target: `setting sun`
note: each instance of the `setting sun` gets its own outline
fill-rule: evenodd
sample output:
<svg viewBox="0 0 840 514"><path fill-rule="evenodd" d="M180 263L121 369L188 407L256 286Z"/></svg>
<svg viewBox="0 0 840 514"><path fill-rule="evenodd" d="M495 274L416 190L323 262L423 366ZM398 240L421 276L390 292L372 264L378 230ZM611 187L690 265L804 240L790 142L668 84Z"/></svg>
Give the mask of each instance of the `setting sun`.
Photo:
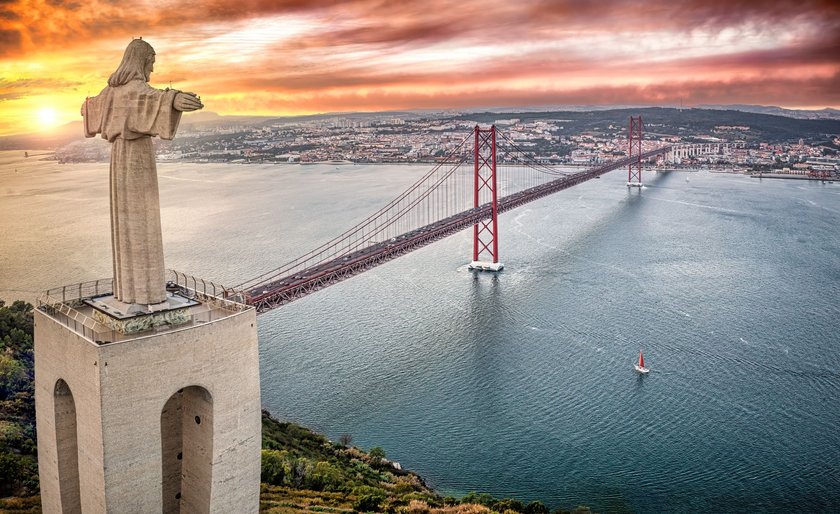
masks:
<svg viewBox="0 0 840 514"><path fill-rule="evenodd" d="M38 111L38 118L39 124L41 128L47 129L51 128L55 126L57 121L57 115L56 111L52 108L43 108Z"/></svg>

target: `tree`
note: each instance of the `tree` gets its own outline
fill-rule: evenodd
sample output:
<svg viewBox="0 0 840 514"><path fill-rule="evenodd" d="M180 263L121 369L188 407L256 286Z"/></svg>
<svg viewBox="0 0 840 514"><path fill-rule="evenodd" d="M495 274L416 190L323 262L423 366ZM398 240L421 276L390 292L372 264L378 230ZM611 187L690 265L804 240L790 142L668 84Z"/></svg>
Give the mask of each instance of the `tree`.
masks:
<svg viewBox="0 0 840 514"><path fill-rule="evenodd" d="M380 505L384 499L384 496L377 494L363 494L356 499L353 503L354 510L361 512L378 512Z"/></svg>
<svg viewBox="0 0 840 514"><path fill-rule="evenodd" d="M509 510L515 511L521 513L525 511L525 505L521 501L514 499L505 498L498 501L494 507L495 511L502 512Z"/></svg>
<svg viewBox="0 0 840 514"><path fill-rule="evenodd" d="M283 485L284 480L286 475L284 463L284 458L287 454L287 451L269 450L262 450L261 469L261 481L267 483L275 485Z"/></svg>
<svg viewBox="0 0 840 514"><path fill-rule="evenodd" d="M24 301L16 301L8 305L0 299L0 497L15 495L24 496L37 494L38 484L34 398L33 307Z"/></svg>
<svg viewBox="0 0 840 514"><path fill-rule="evenodd" d="M345 480L340 469L328 462L324 461L318 461L315 465L311 473L307 478L306 485L309 489L321 491L337 491L341 489Z"/></svg>
<svg viewBox="0 0 840 514"><path fill-rule="evenodd" d="M496 500L490 494L486 493L477 494L475 491L470 491L467 495L461 498L460 503L463 504L479 504L492 509L496 505Z"/></svg>
<svg viewBox="0 0 840 514"><path fill-rule="evenodd" d="M524 510L524 514L549 514L549 510L541 501L535 500L526 505Z"/></svg>
<svg viewBox="0 0 840 514"><path fill-rule="evenodd" d="M29 380L29 374L24 363L12 357L10 349L0 354L0 400L12 399L16 392L26 390Z"/></svg>
<svg viewBox="0 0 840 514"><path fill-rule="evenodd" d="M345 433L340 435L339 442L341 446L346 447L350 445L351 444L353 439L351 434Z"/></svg>
<svg viewBox="0 0 840 514"><path fill-rule="evenodd" d="M384 449L381 447L377 446L370 449L368 453L369 457L376 463L380 463L386 456Z"/></svg>

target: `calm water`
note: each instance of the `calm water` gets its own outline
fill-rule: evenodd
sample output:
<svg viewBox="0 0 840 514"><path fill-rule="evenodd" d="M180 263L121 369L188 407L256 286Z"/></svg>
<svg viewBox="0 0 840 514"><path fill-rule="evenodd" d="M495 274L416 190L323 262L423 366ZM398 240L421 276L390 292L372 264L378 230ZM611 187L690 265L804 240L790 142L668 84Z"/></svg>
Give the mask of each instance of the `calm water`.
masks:
<svg viewBox="0 0 840 514"><path fill-rule="evenodd" d="M464 267L472 252L468 233L462 233L259 318L263 404L278 417L299 421L334 438L349 432L360 447L383 446L390 457L421 474L443 494L461 495L471 490L543 501L551 507L584 503L602 511L840 511L840 309L840 185L698 173L649 176L643 191L628 191L619 171L503 215L500 228L504 271L496 276L472 274ZM166 260L170 267L231 285L275 266L332 237L388 201L423 171L425 167L160 165ZM62 166L0 151L0 298L31 298L42 288L110 275L106 165ZM652 373L638 378L631 366L641 346Z"/></svg>

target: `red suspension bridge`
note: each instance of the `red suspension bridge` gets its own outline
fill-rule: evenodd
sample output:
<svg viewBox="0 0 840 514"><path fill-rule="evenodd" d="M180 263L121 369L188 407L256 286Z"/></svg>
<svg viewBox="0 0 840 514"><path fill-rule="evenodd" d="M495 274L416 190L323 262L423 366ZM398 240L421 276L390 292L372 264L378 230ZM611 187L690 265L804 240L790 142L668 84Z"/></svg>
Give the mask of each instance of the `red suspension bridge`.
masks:
<svg viewBox="0 0 840 514"><path fill-rule="evenodd" d="M498 215L504 212L626 166L628 170L628 186L641 186L641 160L667 153L670 145L642 152L642 122L640 118L630 118L629 155L583 171L564 171L538 161L533 152L523 148L513 137L497 130L494 125L484 130L478 126L435 166L395 199L345 232L293 261L245 282L235 288L260 313L276 308L365 271L472 226L474 245L471 268L497 271L503 267L499 260Z"/></svg>

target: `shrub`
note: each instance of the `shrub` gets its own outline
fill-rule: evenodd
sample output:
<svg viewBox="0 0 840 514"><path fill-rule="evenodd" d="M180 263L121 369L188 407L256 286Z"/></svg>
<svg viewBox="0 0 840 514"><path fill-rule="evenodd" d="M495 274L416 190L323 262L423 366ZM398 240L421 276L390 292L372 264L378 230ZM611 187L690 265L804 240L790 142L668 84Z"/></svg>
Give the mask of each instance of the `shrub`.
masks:
<svg viewBox="0 0 840 514"><path fill-rule="evenodd" d="M476 504L484 506L493 509L497 501L490 494L484 493L478 494L473 491L471 491L459 501L462 504Z"/></svg>
<svg viewBox="0 0 840 514"><path fill-rule="evenodd" d="M410 501L407 507L404 507L398 510L405 514L429 514L430 510L429 505L425 502L416 499Z"/></svg>
<svg viewBox="0 0 840 514"><path fill-rule="evenodd" d="M494 507L494 510L498 511L503 513L508 510L513 511L517 513L523 513L525 510L525 505L521 501L514 499L505 498L498 501Z"/></svg>
<svg viewBox="0 0 840 514"><path fill-rule="evenodd" d="M369 449L368 455L373 462L379 464L386 456L384 449L378 446Z"/></svg>
<svg viewBox="0 0 840 514"><path fill-rule="evenodd" d="M354 510L361 512L377 512L384 498L384 496L380 494L363 494L356 499L353 503Z"/></svg>
<svg viewBox="0 0 840 514"><path fill-rule="evenodd" d="M285 458L287 455L287 451L271 450L262 450L261 455L261 481L267 483L274 485L283 485L287 475Z"/></svg>
<svg viewBox="0 0 840 514"><path fill-rule="evenodd" d="M344 478L340 469L326 461L321 461L316 463L310 475L306 479L305 485L312 490L325 491L338 491L342 489L344 482Z"/></svg>
<svg viewBox="0 0 840 514"><path fill-rule="evenodd" d="M525 508L523 512L525 514L549 514L548 508L540 501L531 501Z"/></svg>

